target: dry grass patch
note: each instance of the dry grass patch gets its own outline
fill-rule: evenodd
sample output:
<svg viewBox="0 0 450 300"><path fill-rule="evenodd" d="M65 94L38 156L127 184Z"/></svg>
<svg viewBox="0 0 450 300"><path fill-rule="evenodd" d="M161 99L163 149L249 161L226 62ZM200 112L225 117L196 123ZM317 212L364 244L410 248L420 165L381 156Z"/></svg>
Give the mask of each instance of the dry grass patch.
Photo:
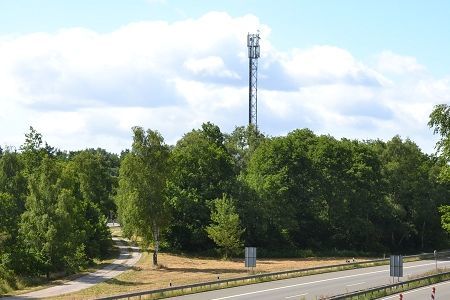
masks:
<svg viewBox="0 0 450 300"><path fill-rule="evenodd" d="M117 225L118 226L111 226L109 227L112 237L122 237L122 231L121 227Z"/></svg>
<svg viewBox="0 0 450 300"><path fill-rule="evenodd" d="M173 286L177 286L194 283L217 280L217 276L222 279L245 276L249 274L245 268L243 259L237 259L229 261L206 258L199 258L187 257L164 253L160 253L157 260L161 263L161 267L157 269L152 268L151 263L151 255L144 253L141 259L134 268L120 275L115 278L85 290L62 297L58 297L58 299L90 299L101 296L106 296L168 287L171 282ZM323 259L310 258L306 259L258 259L257 264L256 273L262 273L306 268L327 265L341 264L346 262L345 258L333 259Z"/></svg>

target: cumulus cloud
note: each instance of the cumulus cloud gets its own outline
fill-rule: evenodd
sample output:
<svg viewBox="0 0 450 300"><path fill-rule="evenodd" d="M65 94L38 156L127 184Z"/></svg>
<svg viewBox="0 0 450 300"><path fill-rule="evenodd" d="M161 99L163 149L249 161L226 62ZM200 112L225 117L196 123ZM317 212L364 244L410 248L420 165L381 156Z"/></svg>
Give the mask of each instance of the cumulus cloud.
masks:
<svg viewBox="0 0 450 300"><path fill-rule="evenodd" d="M215 56L209 56L204 58L198 59L189 59L184 63L184 67L195 75L204 75L210 77L223 77L230 78L241 79L239 75L235 72L228 70L225 66L224 62L221 57Z"/></svg>
<svg viewBox="0 0 450 300"><path fill-rule="evenodd" d="M373 86L382 85L386 80L382 75L360 63L347 51L340 48L329 46L318 46L305 50L295 49L287 58L281 59L281 64L290 76L297 79L301 85L333 84L338 83L361 85L369 85Z"/></svg>
<svg viewBox="0 0 450 300"><path fill-rule="evenodd" d="M425 70L414 58L385 51L378 56L377 64L372 66L357 59L348 50L328 45L319 45L304 49L278 50L270 41L270 28L253 15L235 17L219 12L210 12L198 18L174 22L146 21L128 24L109 33L100 33L84 28L67 28L54 33L36 33L19 36L0 37L0 143L19 146L29 125L35 126L53 146L68 150L89 147L101 147L117 152L131 145L130 127L137 125L160 130L169 143L174 143L184 133L206 121L216 122L224 131L230 131L237 125L245 125L248 119L248 63L246 43L246 33L261 30L261 56L259 70L259 122L261 130L270 134L283 134L296 128L308 127L319 133L352 138L389 138L398 133L417 141L426 151L431 151L434 141L426 125L428 116L434 104L449 101L450 79L426 77L417 75Z"/></svg>
<svg viewBox="0 0 450 300"><path fill-rule="evenodd" d="M425 71L425 67L417 62L416 58L411 56L398 55L390 51L383 51L378 57L378 69L383 72L387 72L396 74L400 74L415 73Z"/></svg>

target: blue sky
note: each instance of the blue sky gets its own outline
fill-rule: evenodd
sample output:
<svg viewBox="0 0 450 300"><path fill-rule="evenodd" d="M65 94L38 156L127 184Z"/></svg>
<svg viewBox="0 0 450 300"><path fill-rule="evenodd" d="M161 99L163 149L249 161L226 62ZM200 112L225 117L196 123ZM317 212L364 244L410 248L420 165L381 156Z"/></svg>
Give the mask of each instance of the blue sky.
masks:
<svg viewBox="0 0 450 300"><path fill-rule="evenodd" d="M446 37L450 28L450 2L445 0L416 1L400 0L396 1L388 0L369 1L347 0L297 1L239 0L216 1L212 0L195 1L171 0L83 0L71 1L49 0L0 0L0 34L27 33L38 31L54 32L63 27L85 27L100 32L109 32L131 22L147 20L163 20L171 22L188 18L197 18L210 11L226 11L232 16L237 17L246 14L254 14L264 23L268 24L272 30L271 40L278 48L285 50L294 47L306 47L318 44L329 44L348 49L356 56L362 59L369 58L376 53L386 49L406 55L412 55L429 67L432 71L442 75L448 73L449 57L446 53L450 53L450 40Z"/></svg>
<svg viewBox="0 0 450 300"><path fill-rule="evenodd" d="M137 125L159 129L169 143L174 143L182 134L210 119L227 132L246 122L246 85L245 34L259 28L262 34L260 67L259 122L263 131L272 135L284 134L296 128L309 127L319 134L362 139L388 139L396 134L413 139L427 152L432 152L436 139L426 125L428 115L435 104L449 101L450 81L449 1L332 1L250 1L100 0L94 1L20 0L14 1L0 0L0 84L7 87L0 94L0 145L20 145L27 127L33 124L51 144L65 150L99 146L117 152L130 145L130 126Z"/></svg>

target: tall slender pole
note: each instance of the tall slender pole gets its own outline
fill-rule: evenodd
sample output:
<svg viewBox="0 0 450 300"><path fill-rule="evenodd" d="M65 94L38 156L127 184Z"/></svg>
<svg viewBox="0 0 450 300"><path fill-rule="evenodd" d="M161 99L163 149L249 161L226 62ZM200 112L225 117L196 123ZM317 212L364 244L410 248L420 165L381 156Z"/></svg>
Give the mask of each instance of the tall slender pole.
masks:
<svg viewBox="0 0 450 300"><path fill-rule="evenodd" d="M259 39L260 41L259 33L253 34L248 33L247 37L247 41L249 62L249 125L252 124L257 126L257 79L258 59L260 56L260 52Z"/></svg>
<svg viewBox="0 0 450 300"><path fill-rule="evenodd" d="M437 252L438 251L434 250L435 264L436 269L436 273L438 273L437 260Z"/></svg>

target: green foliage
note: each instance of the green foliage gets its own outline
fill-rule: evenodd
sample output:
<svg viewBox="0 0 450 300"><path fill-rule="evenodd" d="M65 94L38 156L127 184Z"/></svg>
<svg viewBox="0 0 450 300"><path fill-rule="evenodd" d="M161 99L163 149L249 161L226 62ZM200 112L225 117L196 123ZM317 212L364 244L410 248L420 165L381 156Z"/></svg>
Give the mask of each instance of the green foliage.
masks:
<svg viewBox="0 0 450 300"><path fill-rule="evenodd" d="M83 233L83 250L86 256L90 261L94 258L101 258L106 257L112 244L111 235L107 226L107 216L114 205L112 204L113 182L113 177L110 173L108 164L103 158L101 151L84 150L72 155L69 161L64 164L62 179L66 188L71 191L76 199L79 209L77 217L77 226L79 231Z"/></svg>
<svg viewBox="0 0 450 300"><path fill-rule="evenodd" d="M395 137L385 145L383 150L380 154L383 165L382 174L386 182L386 201L391 205L392 221L390 225L393 229L390 237L385 237L390 240L392 245L391 248L417 248L421 249L430 248L426 245L435 244L439 239L444 240L441 229L439 231L439 219L437 208L439 205L441 195L437 193L440 184L437 179L430 176L434 162L427 156L421 152L417 145L409 140L403 141L398 137Z"/></svg>
<svg viewBox="0 0 450 300"><path fill-rule="evenodd" d="M450 158L450 106L447 104L440 104L435 106L430 116L430 120L427 124L434 129L434 133L441 135L441 140L437 144L437 150L442 152L446 157L447 159Z"/></svg>
<svg viewBox="0 0 450 300"><path fill-rule="evenodd" d="M26 173L31 174L39 167L43 158L48 154L43 144L42 134L38 133L34 128L30 126L29 131L25 136L25 143L19 148L22 152L21 156L25 166ZM45 146L49 146L46 143Z"/></svg>
<svg viewBox="0 0 450 300"><path fill-rule="evenodd" d="M438 208L441 215L441 223L443 228L449 233L450 233L450 205L445 205Z"/></svg>
<svg viewBox="0 0 450 300"><path fill-rule="evenodd" d="M30 193L26 201L26 210L22 216L20 227L20 233L23 239L24 245L33 258L35 266L35 271L39 274L47 274L47 278L50 272L62 270L75 271L86 263L86 259L84 255L80 255L84 249L84 240L83 233L77 230L77 218L79 215L80 207L71 191L66 188L60 179L62 176L62 167L58 162L51 158L45 156L41 165L31 177L29 187Z"/></svg>
<svg viewBox="0 0 450 300"><path fill-rule="evenodd" d="M196 251L210 248L212 244L206 233L205 228L210 222L210 209L209 204L213 199L220 198L223 193L229 193L233 189L236 177L233 161L224 144L224 138L218 127L210 123L202 125L202 130L195 130L188 133L180 140L172 151L170 162L172 169L168 190L168 195L172 219L171 223L165 233L165 237L171 246L178 249Z"/></svg>
<svg viewBox="0 0 450 300"><path fill-rule="evenodd" d="M225 259L233 255L239 255L242 251L243 244L241 237L245 230L241 229L239 217L232 199L223 195L223 197L214 201L214 208L211 213L211 219L212 223L208 226L206 228L208 235L223 252Z"/></svg>
<svg viewBox="0 0 450 300"><path fill-rule="evenodd" d="M265 138L263 134L259 132L257 128L251 123L248 127L236 127L232 133L225 136L225 145L228 151L233 158L235 162L235 166L237 167L237 173L241 172L245 172L247 169L248 163L252 155Z"/></svg>
<svg viewBox="0 0 450 300"><path fill-rule="evenodd" d="M27 193L27 182L23 172L23 165L18 154L7 150L0 159L0 249L0 264L6 270L15 269L13 270L20 271L27 268L22 263L23 249L20 245L20 240L18 237L19 226L21 215L25 209L25 200Z"/></svg>
<svg viewBox="0 0 450 300"><path fill-rule="evenodd" d="M249 163L246 179L247 183L257 194L264 209L258 223L266 227L266 232L263 236L264 241L260 241L261 246L274 248L271 244L284 243L304 247L315 241L307 241L311 237L322 234L318 231L323 230L321 211L324 205L317 196L318 189L317 172L308 156L309 150L309 145L314 143L315 137L313 133L307 130L298 130L291 133L286 137L278 137L266 140L256 150Z"/></svg>
<svg viewBox="0 0 450 300"><path fill-rule="evenodd" d="M153 264L157 266L157 256L160 237L160 231L168 222L168 212L166 204L165 190L167 178L169 171L168 161L169 157L169 148L165 145L162 137L157 131L147 130L146 132L140 127L133 127L134 136L131 152L125 155L120 168L119 183L117 198L118 213L125 235L130 236L139 236L143 238L144 244L154 241L154 257Z"/></svg>
<svg viewBox="0 0 450 300"><path fill-rule="evenodd" d="M115 210L115 205L113 201L112 193L115 189L116 181L114 170L111 170L110 162L103 152L98 151L84 150L86 151L81 151L72 156L67 166L72 169L73 174L77 177L77 181L82 198L98 207L104 216L109 216L111 211Z"/></svg>
<svg viewBox="0 0 450 300"><path fill-rule="evenodd" d="M216 243L226 256L238 253L243 244L259 247L266 255L305 255L321 253L388 253L393 251L407 253L422 251L448 246L450 216L450 141L450 109L448 105L437 105L430 117L430 124L441 137L438 147L438 156L424 154L414 142L397 136L388 141L357 141L316 135L308 129L294 130L285 136L265 137L254 127L238 127L230 134L223 134L219 127L209 122L187 133L172 147L166 146L159 132L133 127L133 145L118 156L101 149L90 149L68 153L57 150L44 142L41 134L31 127L19 152L0 149L0 272L9 278L25 274L48 274L58 271L75 271L95 258L106 256L112 240L105 221L117 210L124 232L128 237L139 236L146 247L153 242L155 265L160 241L170 249L194 252L211 251Z"/></svg>
<svg viewBox="0 0 450 300"><path fill-rule="evenodd" d="M0 272L11 282L4 282L0 285L14 288L16 275L38 275L64 271L68 273L75 272L93 259L106 256L112 244L111 235L107 227L105 213L114 208L111 201L111 197L114 190L114 173L111 169L111 156L104 151L83 151L71 156L56 150L43 142L42 135L31 127L20 152L12 152L7 148L0 157Z"/></svg>

